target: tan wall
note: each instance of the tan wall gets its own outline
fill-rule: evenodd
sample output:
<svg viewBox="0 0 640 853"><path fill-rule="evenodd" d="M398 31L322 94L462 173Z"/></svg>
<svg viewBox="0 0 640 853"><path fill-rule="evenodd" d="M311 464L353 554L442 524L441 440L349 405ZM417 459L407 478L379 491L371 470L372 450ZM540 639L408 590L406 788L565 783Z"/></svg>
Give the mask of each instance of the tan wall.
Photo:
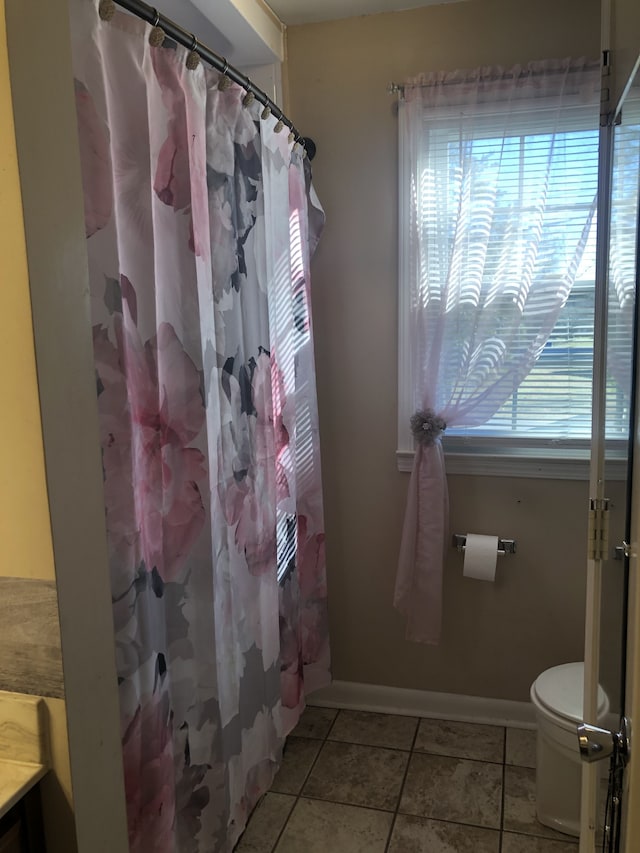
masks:
<svg viewBox="0 0 640 853"><path fill-rule="evenodd" d="M542 0L530 5L504 0L473 0L417 10L288 28L288 106L294 123L317 142L318 153L313 165L315 184L327 214L327 227L313 266L313 300L325 494L333 667L336 679L526 700L531 681L548 665L581 658L583 646L587 483L450 476L452 531L491 533L518 540L519 555L501 560L498 581L492 586L461 579L461 558L453 549L446 565L444 635L437 649L405 642L403 621L392 607L394 577L408 477L396 470L397 340L397 123L387 85L423 71L523 62L538 58L587 55L596 58L599 51L599 4L594 0Z"/></svg>
<svg viewBox="0 0 640 853"><path fill-rule="evenodd" d="M0 300L3 329L0 338L0 397L3 413L0 422L0 577L18 577L52 582L55 576L44 461L27 266L6 45L4 0L0 1ZM63 699L46 697L49 720L53 769L41 784L48 849L53 853L70 853L75 847L75 840L65 703ZM52 631L59 645L59 633Z"/></svg>

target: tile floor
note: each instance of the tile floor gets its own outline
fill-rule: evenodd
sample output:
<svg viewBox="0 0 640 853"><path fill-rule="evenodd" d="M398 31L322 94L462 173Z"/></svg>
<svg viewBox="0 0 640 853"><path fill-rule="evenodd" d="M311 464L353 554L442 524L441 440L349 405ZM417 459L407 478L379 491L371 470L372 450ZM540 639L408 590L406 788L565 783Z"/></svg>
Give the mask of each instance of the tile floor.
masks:
<svg viewBox="0 0 640 853"><path fill-rule="evenodd" d="M493 726L309 707L287 742L283 763L270 790L258 805L235 853L578 853L577 840L538 824L535 815L535 734L529 731Z"/></svg>

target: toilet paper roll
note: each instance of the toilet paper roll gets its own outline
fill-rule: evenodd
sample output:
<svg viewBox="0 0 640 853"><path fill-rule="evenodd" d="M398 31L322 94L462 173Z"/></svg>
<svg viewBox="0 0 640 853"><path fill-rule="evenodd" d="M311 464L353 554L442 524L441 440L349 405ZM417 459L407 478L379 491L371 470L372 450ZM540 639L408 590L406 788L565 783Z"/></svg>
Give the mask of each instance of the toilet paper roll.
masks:
<svg viewBox="0 0 640 853"><path fill-rule="evenodd" d="M478 534L467 534L464 555L464 561L463 576L486 581L494 582L497 561L498 537Z"/></svg>

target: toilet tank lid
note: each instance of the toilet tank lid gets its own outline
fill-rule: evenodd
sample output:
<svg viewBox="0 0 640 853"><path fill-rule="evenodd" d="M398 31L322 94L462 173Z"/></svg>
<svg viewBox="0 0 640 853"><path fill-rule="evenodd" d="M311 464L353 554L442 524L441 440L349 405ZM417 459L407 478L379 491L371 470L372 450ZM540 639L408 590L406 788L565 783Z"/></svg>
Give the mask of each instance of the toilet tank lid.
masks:
<svg viewBox="0 0 640 853"><path fill-rule="evenodd" d="M539 676L534 683L535 694L541 703L551 711L574 722L581 722L583 714L584 662L575 662L561 665L548 669ZM600 685L598 691L598 717L608 712L608 697Z"/></svg>

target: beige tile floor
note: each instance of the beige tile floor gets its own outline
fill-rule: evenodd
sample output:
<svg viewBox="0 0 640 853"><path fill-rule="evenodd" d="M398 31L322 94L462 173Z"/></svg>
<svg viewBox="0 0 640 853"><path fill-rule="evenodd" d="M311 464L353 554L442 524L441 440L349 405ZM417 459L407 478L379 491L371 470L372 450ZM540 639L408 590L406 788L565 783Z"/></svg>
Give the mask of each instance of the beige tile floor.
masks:
<svg viewBox="0 0 640 853"><path fill-rule="evenodd" d="M283 763L270 790L257 806L235 853L578 853L577 840L539 824L535 816L535 733L504 727L309 707L287 741Z"/></svg>

